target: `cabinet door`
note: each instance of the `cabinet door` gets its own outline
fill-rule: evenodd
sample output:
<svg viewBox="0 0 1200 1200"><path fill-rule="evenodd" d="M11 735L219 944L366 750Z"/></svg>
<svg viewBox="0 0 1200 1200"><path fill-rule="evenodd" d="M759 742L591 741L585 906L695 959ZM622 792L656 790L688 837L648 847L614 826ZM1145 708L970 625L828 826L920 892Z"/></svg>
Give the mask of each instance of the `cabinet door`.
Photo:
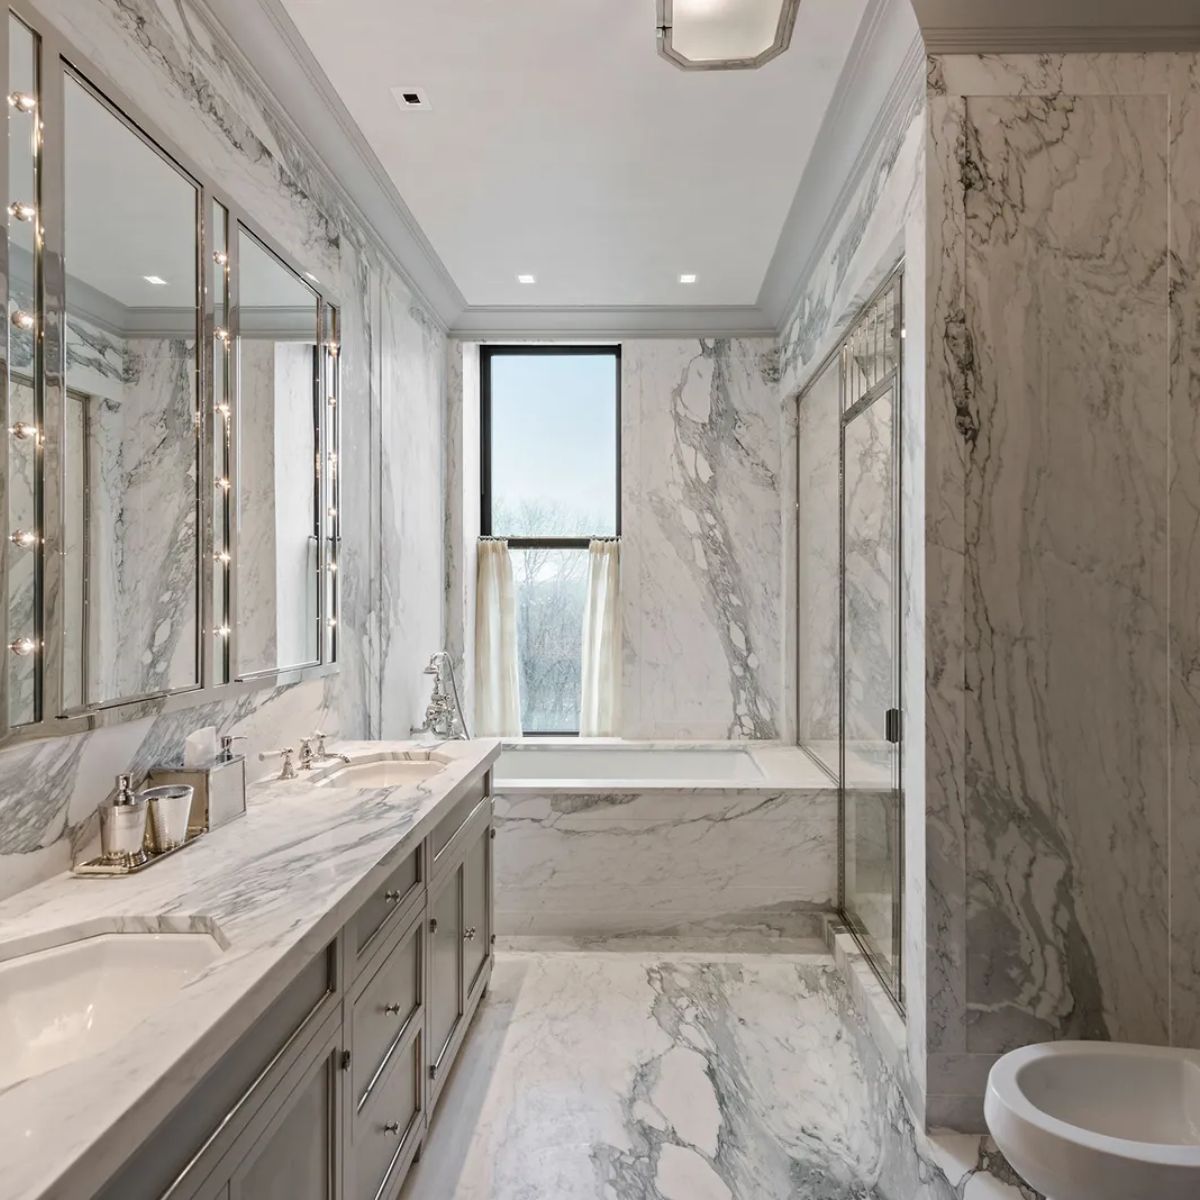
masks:
<svg viewBox="0 0 1200 1200"><path fill-rule="evenodd" d="M464 1010L464 991L461 950L464 925L463 890L464 871L461 864L445 878L430 902L429 937L430 970L429 1023L430 1075L436 1080L444 1052L455 1032Z"/></svg>
<svg viewBox="0 0 1200 1200"><path fill-rule="evenodd" d="M231 1173L229 1200L337 1200L341 1193L339 1182L339 1083L340 1037L332 1038L255 1141L250 1151Z"/></svg>
<svg viewBox="0 0 1200 1200"><path fill-rule="evenodd" d="M467 996L471 996L488 962L491 952L491 893L492 849L491 826L485 826L467 853L463 866L464 876L464 983Z"/></svg>

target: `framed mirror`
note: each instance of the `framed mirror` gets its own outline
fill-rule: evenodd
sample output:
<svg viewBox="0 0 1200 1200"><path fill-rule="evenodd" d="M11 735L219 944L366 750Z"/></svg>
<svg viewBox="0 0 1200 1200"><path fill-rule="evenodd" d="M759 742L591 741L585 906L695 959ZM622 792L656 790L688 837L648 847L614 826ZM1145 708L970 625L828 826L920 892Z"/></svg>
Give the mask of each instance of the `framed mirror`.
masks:
<svg viewBox="0 0 1200 1200"><path fill-rule="evenodd" d="M25 6L9 15L7 55L0 55L8 102L4 175L8 261L2 397L7 458L0 471L0 510L8 524L0 549L0 654L0 743L73 732L216 700L237 692L322 675L336 668L339 634L339 311L315 275L296 264L89 65L55 28Z"/></svg>
<svg viewBox="0 0 1200 1200"><path fill-rule="evenodd" d="M64 78L65 401L62 405L59 545L61 572L49 600L62 611L62 712L67 713L200 686L201 583L198 244L200 188L83 82L69 73Z"/></svg>
<svg viewBox="0 0 1200 1200"><path fill-rule="evenodd" d="M234 579L234 657L236 678L320 663L322 602L320 587L322 564L321 463L321 308L318 294L246 228L239 226L237 234L236 505Z"/></svg>

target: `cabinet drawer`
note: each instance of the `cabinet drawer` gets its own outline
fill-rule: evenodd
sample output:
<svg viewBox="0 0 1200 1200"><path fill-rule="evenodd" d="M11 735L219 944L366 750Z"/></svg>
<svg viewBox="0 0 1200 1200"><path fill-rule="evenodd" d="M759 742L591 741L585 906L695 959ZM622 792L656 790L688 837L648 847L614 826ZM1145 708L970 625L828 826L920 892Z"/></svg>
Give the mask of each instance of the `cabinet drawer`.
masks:
<svg viewBox="0 0 1200 1200"><path fill-rule="evenodd" d="M487 794L487 775L471 783L466 794L455 804L435 828L431 840L433 862L437 864L459 831L466 823L475 809Z"/></svg>
<svg viewBox="0 0 1200 1200"><path fill-rule="evenodd" d="M389 1059L410 1024L420 1011L421 956L425 925L419 920L384 960L353 1002L352 1013L352 1085L356 1111L364 1106L387 1067Z"/></svg>
<svg viewBox="0 0 1200 1200"><path fill-rule="evenodd" d="M422 1112L422 1060L423 1040L419 1031L394 1053L382 1078L363 1108L354 1118L353 1157L353 1183L350 1200L374 1200L395 1190L391 1186L398 1178L394 1173L399 1163L408 1155L418 1134Z"/></svg>
<svg viewBox="0 0 1200 1200"><path fill-rule="evenodd" d="M407 900L416 894L422 882L419 851L414 848L363 905L354 919L354 943L356 955L360 957L376 940L393 914L403 908Z"/></svg>

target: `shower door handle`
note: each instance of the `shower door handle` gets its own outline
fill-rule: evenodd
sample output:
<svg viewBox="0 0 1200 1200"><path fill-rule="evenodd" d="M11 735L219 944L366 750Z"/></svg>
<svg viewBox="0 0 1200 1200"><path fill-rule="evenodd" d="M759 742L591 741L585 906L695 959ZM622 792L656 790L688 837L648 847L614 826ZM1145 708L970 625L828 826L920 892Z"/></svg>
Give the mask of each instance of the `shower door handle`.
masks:
<svg viewBox="0 0 1200 1200"><path fill-rule="evenodd" d="M888 743L899 744L902 735L900 710L892 707L885 712L885 736Z"/></svg>

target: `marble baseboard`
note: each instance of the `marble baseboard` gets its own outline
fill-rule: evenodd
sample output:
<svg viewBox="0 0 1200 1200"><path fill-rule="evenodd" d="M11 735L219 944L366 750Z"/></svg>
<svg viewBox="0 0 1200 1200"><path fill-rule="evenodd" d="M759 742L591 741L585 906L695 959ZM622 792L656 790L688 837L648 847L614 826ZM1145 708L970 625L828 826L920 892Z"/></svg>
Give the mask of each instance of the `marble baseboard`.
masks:
<svg viewBox="0 0 1200 1200"><path fill-rule="evenodd" d="M496 929L503 935L607 936L652 932L663 934L701 922L776 929L781 921L804 937L817 935L821 915L835 907L837 887L837 793L825 790L749 794L729 791L680 793L667 790L633 794L496 796Z"/></svg>

